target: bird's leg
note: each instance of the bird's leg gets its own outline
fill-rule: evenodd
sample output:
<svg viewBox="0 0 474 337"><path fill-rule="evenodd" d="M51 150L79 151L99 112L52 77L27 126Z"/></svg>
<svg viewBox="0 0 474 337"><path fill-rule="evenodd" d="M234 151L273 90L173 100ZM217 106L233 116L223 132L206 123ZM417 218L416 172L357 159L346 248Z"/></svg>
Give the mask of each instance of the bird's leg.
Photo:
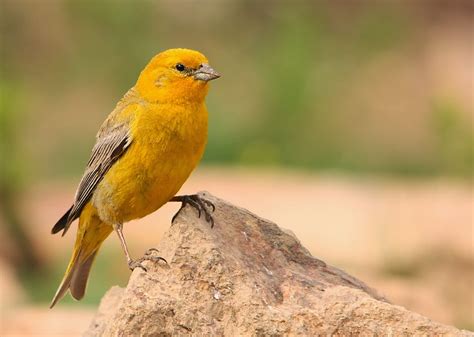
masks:
<svg viewBox="0 0 474 337"><path fill-rule="evenodd" d="M198 211L198 216L201 217L201 214L204 213L207 222L211 223L211 229L214 225L214 220L211 214L211 211L207 208L211 208L213 213L215 211L215 207L213 203L206 199L202 198L197 194L191 194L193 195L188 195L176 196L169 200L175 202L181 202L182 204L180 208L177 213L173 216L172 221L173 222L182 209L188 204L190 205Z"/></svg>
<svg viewBox="0 0 474 337"><path fill-rule="evenodd" d="M128 247L125 240L122 229L123 229L123 224L117 224L113 226L113 227L117 234L120 240L123 251L124 251L129 269L133 270L138 267L146 271L148 270L140 263L146 260L157 261L162 261L167 262L164 258L157 256L153 256L153 251L159 251L155 248L152 248L146 251L145 256L139 259L135 260L132 259L129 252Z"/></svg>
<svg viewBox="0 0 474 337"><path fill-rule="evenodd" d="M146 271L146 268L139 262L133 260L130 255L127 244L124 237L122 229L123 229L123 225L121 224L117 224L113 226L120 240L123 251L124 251L129 269L133 270L137 267L139 267L145 271Z"/></svg>

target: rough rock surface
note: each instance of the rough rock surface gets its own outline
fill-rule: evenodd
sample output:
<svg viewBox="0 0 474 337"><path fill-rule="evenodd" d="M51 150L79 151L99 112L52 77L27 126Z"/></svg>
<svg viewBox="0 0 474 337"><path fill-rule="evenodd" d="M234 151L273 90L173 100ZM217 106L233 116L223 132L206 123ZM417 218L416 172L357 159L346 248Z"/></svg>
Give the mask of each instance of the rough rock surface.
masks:
<svg viewBox="0 0 474 337"><path fill-rule="evenodd" d="M202 218L197 218L197 211L188 206L182 211L157 247L169 264L158 262L145 262L148 272L137 268L132 274L126 289L113 286L103 298L98 312L85 335L90 336L173 336L178 335L209 336L280 336L291 335L314 336L318 335L333 336L394 336L471 335L471 333L434 322L427 318L390 303L360 281L312 256L292 234L281 229L275 224L203 192L204 196L216 205L214 229Z"/></svg>

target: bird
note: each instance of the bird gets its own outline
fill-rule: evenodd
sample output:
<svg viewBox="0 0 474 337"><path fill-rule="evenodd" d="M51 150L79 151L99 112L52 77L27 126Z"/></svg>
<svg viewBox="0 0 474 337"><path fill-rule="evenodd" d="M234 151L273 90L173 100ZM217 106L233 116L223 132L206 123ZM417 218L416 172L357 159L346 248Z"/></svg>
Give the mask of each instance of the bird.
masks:
<svg viewBox="0 0 474 337"><path fill-rule="evenodd" d="M196 194L180 196L176 194L200 161L207 143L208 125L208 113L205 102L211 80L219 78L220 74L211 67L208 60L202 53L191 49L178 48L166 50L154 56L140 73L134 86L128 90L100 127L87 166L76 191L73 204L51 229L52 235L61 232L64 237L74 220L79 219L75 242L71 258L63 278L50 304L51 309L69 291L74 299L79 300L84 297L89 274L92 265L102 243L113 231L117 233L130 270L139 267L147 271L141 263L145 260L165 260L152 254L150 249L140 260L131 258L122 229L125 222L143 217L155 211L169 201L182 202L181 209L188 204L198 209L200 215L202 211L210 223L214 225L211 213L215 209L211 202Z"/></svg>

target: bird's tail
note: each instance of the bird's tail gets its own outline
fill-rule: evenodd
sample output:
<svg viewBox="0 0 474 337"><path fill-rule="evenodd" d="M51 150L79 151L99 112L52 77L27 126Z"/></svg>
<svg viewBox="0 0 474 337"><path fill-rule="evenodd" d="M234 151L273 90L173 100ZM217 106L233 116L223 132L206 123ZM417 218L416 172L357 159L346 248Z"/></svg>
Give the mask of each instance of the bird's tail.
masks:
<svg viewBox="0 0 474 337"><path fill-rule="evenodd" d="M113 230L112 226L103 222L98 218L92 205L86 205L81 213L77 234L72 256L62 281L50 305L50 309L70 290L72 297L77 300L82 299L84 295L90 270L95 257L100 247L103 242Z"/></svg>

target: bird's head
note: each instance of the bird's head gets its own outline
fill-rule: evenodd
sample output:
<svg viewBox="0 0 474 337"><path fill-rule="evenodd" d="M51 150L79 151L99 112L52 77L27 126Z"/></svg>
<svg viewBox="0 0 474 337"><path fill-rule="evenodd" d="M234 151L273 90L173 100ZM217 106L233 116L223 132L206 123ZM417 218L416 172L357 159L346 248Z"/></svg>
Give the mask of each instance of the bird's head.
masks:
<svg viewBox="0 0 474 337"><path fill-rule="evenodd" d="M208 82L221 76L214 69L209 66L207 58L199 52L192 50L178 48L180 49L170 49L156 55L142 71L136 83L136 88L141 96L149 101L157 102L188 101L196 103L204 100L208 90Z"/></svg>

